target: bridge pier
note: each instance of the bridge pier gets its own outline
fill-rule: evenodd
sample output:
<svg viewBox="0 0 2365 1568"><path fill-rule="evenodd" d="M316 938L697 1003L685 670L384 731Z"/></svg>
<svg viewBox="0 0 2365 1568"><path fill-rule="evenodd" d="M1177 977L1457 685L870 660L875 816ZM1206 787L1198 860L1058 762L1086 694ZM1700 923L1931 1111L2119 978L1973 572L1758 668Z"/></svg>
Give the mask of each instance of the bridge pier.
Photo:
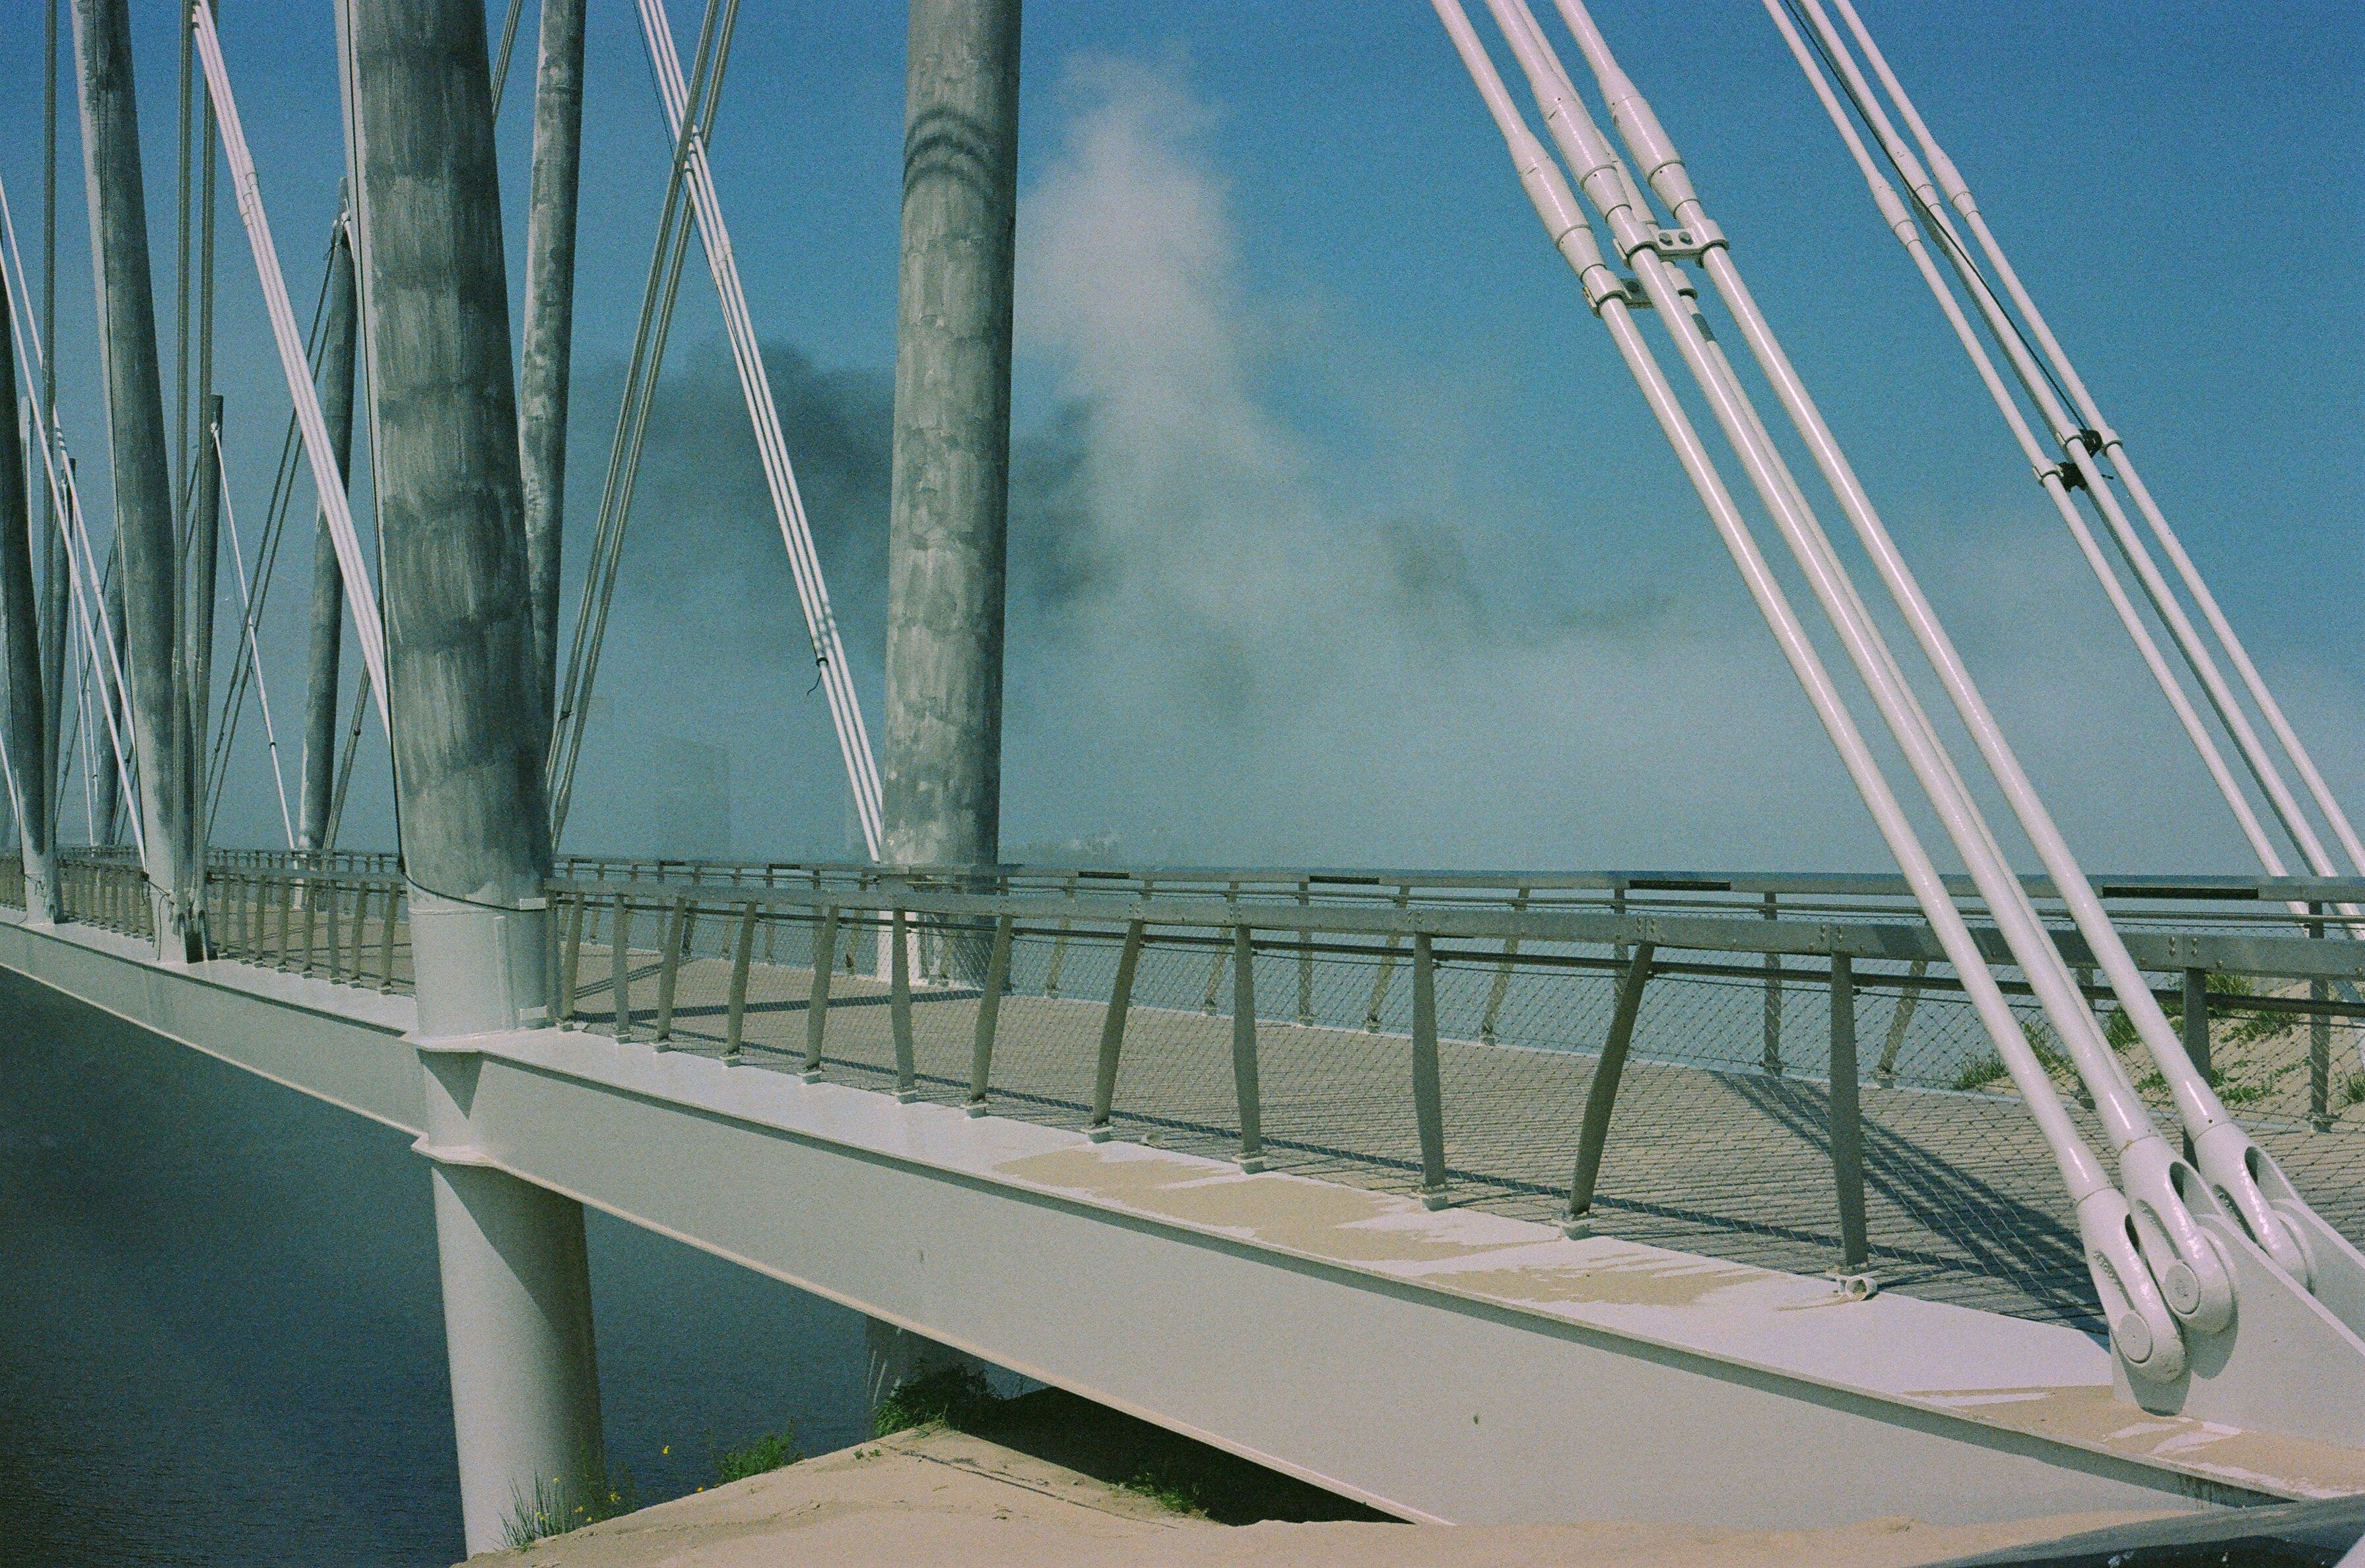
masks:
<svg viewBox="0 0 2365 1568"><path fill-rule="evenodd" d="M499 1547L510 1519L555 1505L569 1515L602 1455L581 1204L530 1184L493 1164L503 1140L482 1137L476 1089L488 1046L549 1020L546 879L552 864L534 656L500 214L481 0L409 0L342 6L367 382L375 400L387 679L403 872L409 883L418 1011L412 1038L426 1077L424 1134L417 1148L432 1160L466 1547L473 1552Z"/></svg>
<svg viewBox="0 0 2365 1568"><path fill-rule="evenodd" d="M908 40L907 100L891 487L883 792L886 859L901 864L988 865L998 858L1020 23L1019 0L911 0Z"/></svg>
<svg viewBox="0 0 2365 1568"><path fill-rule="evenodd" d="M0 673L6 673L0 710L10 767L10 804L24 868L26 915L33 922L53 923L59 913L50 829L49 780L50 777L49 727L44 717L43 675L33 578L25 457L15 418L0 419ZM17 385L12 299L0 299L0 386ZM0 297L8 294L6 283L0 283Z"/></svg>

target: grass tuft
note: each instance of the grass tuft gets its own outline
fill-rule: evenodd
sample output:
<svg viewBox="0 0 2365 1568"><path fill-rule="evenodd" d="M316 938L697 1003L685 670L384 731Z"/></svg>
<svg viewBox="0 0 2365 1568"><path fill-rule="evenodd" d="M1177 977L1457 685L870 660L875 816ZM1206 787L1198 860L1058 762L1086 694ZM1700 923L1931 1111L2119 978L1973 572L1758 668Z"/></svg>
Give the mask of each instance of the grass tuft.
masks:
<svg viewBox="0 0 2365 1568"><path fill-rule="evenodd" d="M522 1489L513 1489L511 1509L503 1523L504 1544L512 1550L633 1511L639 1506L636 1489L628 1470L608 1459L602 1450L588 1454L574 1476L566 1478L536 1478L530 1495Z"/></svg>
<svg viewBox="0 0 2365 1568"><path fill-rule="evenodd" d="M1982 1089L2005 1078L2008 1072L2001 1058L1991 1052L1966 1063L1957 1073L1950 1087L1960 1092L1971 1092Z"/></svg>
<svg viewBox="0 0 2365 1568"><path fill-rule="evenodd" d="M969 1365L952 1364L932 1368L902 1382L880 1403L876 1413L874 1436L881 1437L939 1421L959 1430L976 1430L990 1423L1002 1403L981 1372Z"/></svg>
<svg viewBox="0 0 2365 1568"><path fill-rule="evenodd" d="M718 1484L724 1484L771 1472L799 1462L804 1457L793 1442L793 1428L762 1436L749 1444L729 1450L712 1449L712 1457Z"/></svg>

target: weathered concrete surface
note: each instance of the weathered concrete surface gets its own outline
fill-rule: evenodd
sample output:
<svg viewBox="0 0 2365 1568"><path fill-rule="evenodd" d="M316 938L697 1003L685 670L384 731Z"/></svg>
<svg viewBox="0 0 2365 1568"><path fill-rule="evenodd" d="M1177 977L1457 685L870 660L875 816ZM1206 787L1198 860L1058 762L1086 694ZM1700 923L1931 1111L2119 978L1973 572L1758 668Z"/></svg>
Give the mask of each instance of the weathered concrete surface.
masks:
<svg viewBox="0 0 2365 1568"><path fill-rule="evenodd" d="M28 883L28 905L37 919L54 919L58 909L49 833L49 731L44 717L43 677L33 576L25 456L16 419L0 419L0 678L5 678L5 734L16 795L12 802ZM17 369L13 323L16 300L7 297L0 305L0 386L15 388Z"/></svg>
<svg viewBox="0 0 2365 1568"><path fill-rule="evenodd" d="M308 849L322 847L331 810L337 745L337 711L345 600L342 576L327 515L319 512L314 546L307 693L300 763L298 846ZM347 237L341 223L330 255L324 336L319 386L322 417L342 478L350 490L358 308L354 265Z"/></svg>
<svg viewBox="0 0 2365 1568"><path fill-rule="evenodd" d="M998 858L998 837L1020 34L1019 0L912 0L910 17L891 524L883 797L887 859L910 864L991 864Z"/></svg>
<svg viewBox="0 0 2365 1568"><path fill-rule="evenodd" d="M543 0L529 204L523 340L520 377L520 442L528 574L532 596L534 666L540 685L541 725L546 745L556 686L562 529L577 208L584 44L584 0Z"/></svg>
<svg viewBox="0 0 2365 1568"><path fill-rule="evenodd" d="M416 5L355 6L353 22L367 337L381 449L375 458L402 850L412 882L444 898L515 908L537 895L550 856L539 746L519 715L532 711L534 684L501 219L480 4L468 0L423 0Z"/></svg>
<svg viewBox="0 0 2365 1568"><path fill-rule="evenodd" d="M150 876L157 893L159 950L185 940L196 884L184 862L188 804L180 754L183 726L176 678L176 537L166 455L128 0L75 0L73 14L88 205L91 212L95 286L99 303L123 615L117 627L123 637Z"/></svg>
<svg viewBox="0 0 2365 1568"><path fill-rule="evenodd" d="M435 1055L439 1043L546 1015L546 914L540 893L550 862L527 570L497 164L481 0L416 0L348 9L361 242L378 447L375 452L399 833L409 881L418 991L417 1035L428 1078L425 1153L433 1161L437 1229L465 1540L474 1550L498 1545L518 1498L578 1472L601 1441L581 1204L498 1168L473 1142L466 1114L472 1076L465 1054Z"/></svg>
<svg viewBox="0 0 2365 1568"><path fill-rule="evenodd" d="M1360 1523L1264 1523L1236 1529L1174 1513L1137 1494L983 1439L936 1428L898 1435L652 1507L521 1550L469 1559L484 1568L757 1568L825 1562L847 1568L907 1568L915 1563L961 1563L967 1568L1110 1568L1124 1565L1227 1568L1907 1568L2147 1517L2137 1513L2084 1514L1990 1526L1940 1526L1900 1516L1825 1529L1758 1531L1629 1522L1455 1528Z"/></svg>

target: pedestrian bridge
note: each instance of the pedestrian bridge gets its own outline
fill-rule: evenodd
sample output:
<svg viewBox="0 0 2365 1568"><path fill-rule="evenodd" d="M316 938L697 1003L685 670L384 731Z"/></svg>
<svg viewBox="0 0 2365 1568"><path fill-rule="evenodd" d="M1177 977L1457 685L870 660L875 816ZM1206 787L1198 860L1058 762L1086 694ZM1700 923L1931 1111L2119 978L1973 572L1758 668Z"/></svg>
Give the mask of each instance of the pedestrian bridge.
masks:
<svg viewBox="0 0 2365 1568"><path fill-rule="evenodd" d="M491 1167L963 1350L1413 1518L1495 1522L1593 1517L1786 1525L1903 1514L1965 1521L2188 1500L2198 1506L2365 1491L2365 1387L2317 1342L2348 1330L2249 1291L2236 1336L2291 1342L2315 1375L2278 1381L2206 1364L2151 1414L2113 1365L2060 1180L1899 879L1082 868L900 874L877 868L563 859L549 885L552 993L537 1028L420 1043L415 1036L407 886L383 857L216 853L206 886L212 958L159 963L137 863L102 850L68 857L64 924L27 923L13 865L0 882L0 968L289 1087L414 1134L443 1168ZM2365 1230L2365 1098L2356 1069L2363 948L2307 920L2365 886L2315 879L2127 879L2102 885L2136 958L2182 1014L2186 1038L2315 1212L2352 1237Z"/></svg>

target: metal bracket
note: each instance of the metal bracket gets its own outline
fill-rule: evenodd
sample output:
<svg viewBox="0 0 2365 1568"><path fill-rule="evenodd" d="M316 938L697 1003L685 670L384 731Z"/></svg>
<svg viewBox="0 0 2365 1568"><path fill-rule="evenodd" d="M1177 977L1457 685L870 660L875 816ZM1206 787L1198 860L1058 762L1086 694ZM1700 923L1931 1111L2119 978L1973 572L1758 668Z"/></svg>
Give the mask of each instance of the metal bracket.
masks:
<svg viewBox="0 0 2365 1568"><path fill-rule="evenodd" d="M1709 249L1726 244L1720 228L1712 220L1703 219L1695 225L1674 229L1661 228L1653 230L1650 246L1664 258L1673 260L1696 259Z"/></svg>

